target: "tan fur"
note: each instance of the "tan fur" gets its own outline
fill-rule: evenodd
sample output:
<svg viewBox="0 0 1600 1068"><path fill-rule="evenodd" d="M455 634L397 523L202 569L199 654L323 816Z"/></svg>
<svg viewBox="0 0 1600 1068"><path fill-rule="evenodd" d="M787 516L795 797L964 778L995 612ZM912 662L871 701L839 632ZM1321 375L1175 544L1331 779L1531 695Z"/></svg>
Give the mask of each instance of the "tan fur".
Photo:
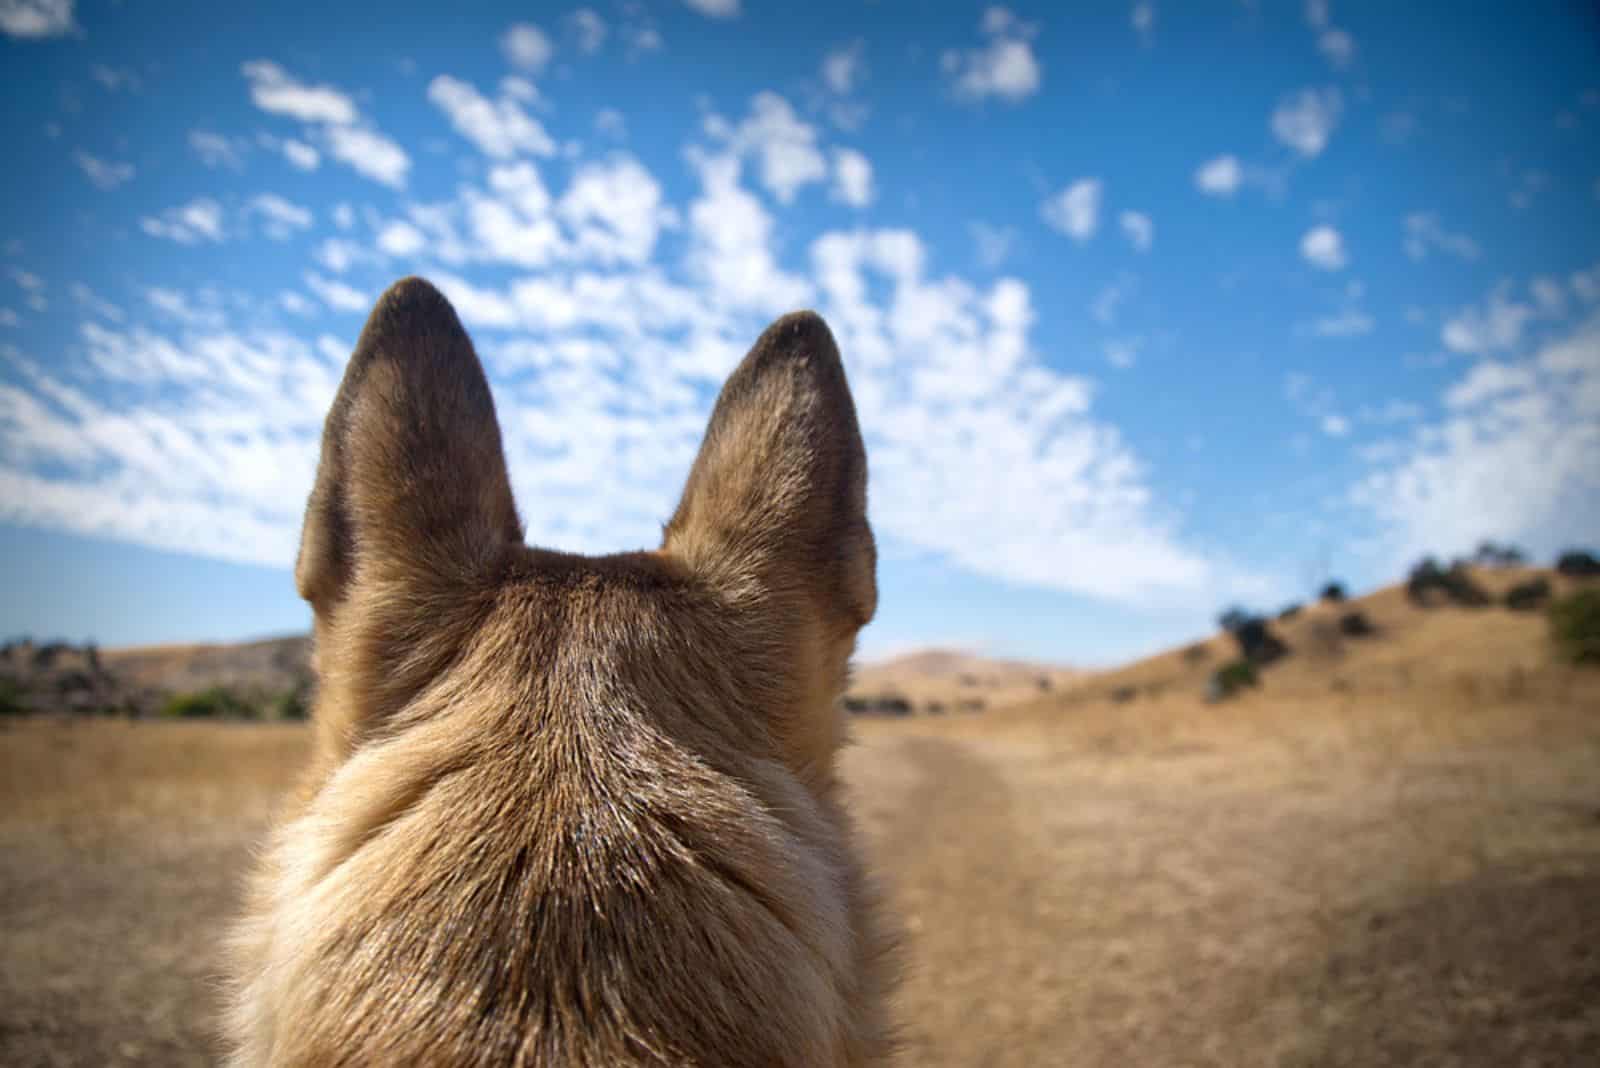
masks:
<svg viewBox="0 0 1600 1068"><path fill-rule="evenodd" d="M320 684L313 765L261 863L232 946L230 1034L233 1065L868 1065L888 1055L889 944L874 915L874 893L854 853L833 767L843 732L837 701L857 631L875 611L875 550L866 518L864 452L842 366L826 325L809 312L779 319L727 382L661 550L587 559L523 546L488 387L470 343L447 302L426 281L405 279L378 300L329 416L295 577L314 610Z"/></svg>

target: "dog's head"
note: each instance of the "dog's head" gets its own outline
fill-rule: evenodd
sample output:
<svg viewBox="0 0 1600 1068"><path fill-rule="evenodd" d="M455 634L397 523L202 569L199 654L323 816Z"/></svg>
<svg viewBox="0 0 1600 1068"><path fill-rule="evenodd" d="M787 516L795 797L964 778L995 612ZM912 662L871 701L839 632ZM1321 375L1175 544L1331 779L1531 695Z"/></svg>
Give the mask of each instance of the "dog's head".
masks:
<svg viewBox="0 0 1600 1068"><path fill-rule="evenodd" d="M309 502L296 572L298 590L312 606L326 698L319 709L326 755L342 756L455 664L508 585L562 587L553 576L584 576L572 588L611 581L660 592L647 618L603 620L606 627L641 629L641 638L730 645L710 651L750 700L746 715L757 718L798 774L809 781L827 765L840 740L840 714L834 706L856 633L873 616L876 604L875 547L866 514L866 457L840 356L827 326L815 313L793 313L770 325L725 384L660 549L652 553L583 560L527 549L511 491L492 396L473 346L447 299L422 278L398 281L380 298L364 329L326 423L318 476ZM595 672L626 671L629 666L596 661ZM674 605L692 609L674 621ZM676 637L655 632L681 626Z"/></svg>
<svg viewBox="0 0 1600 1068"><path fill-rule="evenodd" d="M442 1063L858 1063L882 1050L886 952L836 793L833 761L844 731L838 699L857 632L875 613L875 547L866 516L866 459L840 356L822 319L804 312L774 322L725 384L659 549L589 558L525 547L486 376L451 306L428 282L407 278L383 294L363 332L329 416L295 576L315 615L318 755L298 815L285 825L263 871L261 898L241 932L235 1026L248 1060L314 1062L334 1048L362 1063L417 1063L423 1049Z"/></svg>

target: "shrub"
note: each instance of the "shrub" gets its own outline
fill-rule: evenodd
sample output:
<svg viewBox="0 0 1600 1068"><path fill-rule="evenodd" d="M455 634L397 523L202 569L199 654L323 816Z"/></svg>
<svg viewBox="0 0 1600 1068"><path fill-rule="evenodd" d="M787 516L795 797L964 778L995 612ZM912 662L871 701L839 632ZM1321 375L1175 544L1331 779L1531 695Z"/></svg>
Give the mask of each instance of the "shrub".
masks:
<svg viewBox="0 0 1600 1068"><path fill-rule="evenodd" d="M1526 562L1526 557L1522 550L1514 545L1506 544L1502 545L1486 539L1479 544L1472 557L1472 562L1481 566L1500 567L1518 566Z"/></svg>
<svg viewBox="0 0 1600 1068"><path fill-rule="evenodd" d="M1333 581L1324 586L1319 595L1321 600L1332 603L1338 603L1346 600L1346 591L1344 586L1341 582Z"/></svg>
<svg viewBox="0 0 1600 1068"><path fill-rule="evenodd" d="M1128 685L1124 685L1113 689L1110 693L1110 699L1115 703L1125 703L1134 699L1137 695L1137 690L1134 686Z"/></svg>
<svg viewBox="0 0 1600 1068"><path fill-rule="evenodd" d="M0 717L9 717L28 715L29 710L24 700L25 691L14 679L0 679Z"/></svg>
<svg viewBox="0 0 1600 1068"><path fill-rule="evenodd" d="M1563 576L1582 578L1594 577L1600 574L1600 559L1587 550L1568 550L1559 556L1556 566L1557 572Z"/></svg>
<svg viewBox="0 0 1600 1068"><path fill-rule="evenodd" d="M200 692L174 695L160 708L160 715L164 718L245 718L254 716L255 709L231 691L223 687L215 687Z"/></svg>
<svg viewBox="0 0 1600 1068"><path fill-rule="evenodd" d="M1289 651L1287 646L1271 632L1265 620L1256 617L1245 623L1233 632L1233 638L1244 658L1255 664L1262 665L1269 664L1279 659Z"/></svg>
<svg viewBox="0 0 1600 1068"><path fill-rule="evenodd" d="M1279 612L1277 617L1280 621L1284 621L1292 619L1302 611L1302 606L1299 602L1294 602L1283 607Z"/></svg>
<svg viewBox="0 0 1600 1068"><path fill-rule="evenodd" d="M1551 584L1546 578L1541 577L1514 585L1504 596L1504 603L1507 608L1516 611L1532 611L1547 603L1552 595L1553 591Z"/></svg>
<svg viewBox="0 0 1600 1068"><path fill-rule="evenodd" d="M1377 633L1377 629L1361 611L1352 611L1342 615L1338 622L1339 634L1348 637L1364 637L1371 636Z"/></svg>
<svg viewBox="0 0 1600 1068"><path fill-rule="evenodd" d="M1212 673L1208 685L1208 697L1213 700L1219 700L1233 696L1245 688L1257 686L1259 681L1255 667L1248 659L1238 659L1221 666Z"/></svg>
<svg viewBox="0 0 1600 1068"><path fill-rule="evenodd" d="M1408 575L1407 598L1420 605L1427 604L1437 594L1452 603L1468 607L1481 607L1490 604L1490 596L1472 579L1467 565L1461 561L1454 562L1448 569L1441 567L1435 558L1427 557L1414 566Z"/></svg>
<svg viewBox="0 0 1600 1068"><path fill-rule="evenodd" d="M1204 643L1195 643L1184 649L1181 655L1184 661L1191 664L1198 663L1207 659L1210 652Z"/></svg>
<svg viewBox="0 0 1600 1068"><path fill-rule="evenodd" d="M270 712L272 718L282 720L303 720L308 717L309 711L304 695L300 691L292 690L280 694L271 701Z"/></svg>
<svg viewBox="0 0 1600 1068"><path fill-rule="evenodd" d="M1549 614L1552 636L1562 657L1575 664L1600 665L1600 590L1587 589L1578 591L1556 601L1550 606Z"/></svg>

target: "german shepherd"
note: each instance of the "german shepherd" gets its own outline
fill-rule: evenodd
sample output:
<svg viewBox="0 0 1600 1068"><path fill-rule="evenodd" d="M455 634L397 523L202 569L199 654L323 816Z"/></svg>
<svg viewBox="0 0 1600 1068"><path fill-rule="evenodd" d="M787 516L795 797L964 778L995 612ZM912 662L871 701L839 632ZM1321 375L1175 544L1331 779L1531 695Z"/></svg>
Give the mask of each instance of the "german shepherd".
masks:
<svg viewBox="0 0 1600 1068"><path fill-rule="evenodd" d="M593 558L525 547L490 391L472 344L447 300L424 279L405 278L378 299L328 415L294 577L313 610L318 687L311 766L260 862L231 943L228 1030L232 1065L807 1066L876 1064L891 1052L886 1006L893 955L841 801L835 761L845 733L839 698L857 633L876 611L875 546L866 515L866 457L840 356L824 320L804 311L775 321L725 383L660 549Z"/></svg>

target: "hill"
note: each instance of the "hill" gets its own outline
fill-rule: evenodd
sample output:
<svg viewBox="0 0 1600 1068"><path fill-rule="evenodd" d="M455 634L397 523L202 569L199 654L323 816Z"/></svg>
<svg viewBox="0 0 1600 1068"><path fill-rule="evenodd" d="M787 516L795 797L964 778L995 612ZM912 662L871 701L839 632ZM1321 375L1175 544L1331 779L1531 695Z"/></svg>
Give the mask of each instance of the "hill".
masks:
<svg viewBox="0 0 1600 1068"><path fill-rule="evenodd" d="M925 649L884 660L857 665L846 693L846 706L856 712L890 714L939 714L947 712L979 712L1012 705L1055 692L1081 679L1082 673L1068 668L1022 661L989 658L959 650Z"/></svg>
<svg viewBox="0 0 1600 1068"><path fill-rule="evenodd" d="M1413 602L1398 583L1348 601L1309 603L1290 618L1269 620L1269 631L1287 647L1285 656L1259 669L1259 685L1250 699L1305 698L1337 694L1355 697L1415 692L1510 691L1542 685L1556 666L1544 611L1512 611L1502 603L1508 590L1534 579L1545 578L1558 598L1586 582L1537 567L1469 568L1470 578L1489 595L1490 603L1481 607ZM1202 696L1216 668L1241 656L1233 636L1221 631L1207 639L1090 676L1053 698L1028 703L1035 714L1098 701L1126 703L1172 695ZM1356 637L1344 632L1340 621L1358 615L1371 632Z"/></svg>

